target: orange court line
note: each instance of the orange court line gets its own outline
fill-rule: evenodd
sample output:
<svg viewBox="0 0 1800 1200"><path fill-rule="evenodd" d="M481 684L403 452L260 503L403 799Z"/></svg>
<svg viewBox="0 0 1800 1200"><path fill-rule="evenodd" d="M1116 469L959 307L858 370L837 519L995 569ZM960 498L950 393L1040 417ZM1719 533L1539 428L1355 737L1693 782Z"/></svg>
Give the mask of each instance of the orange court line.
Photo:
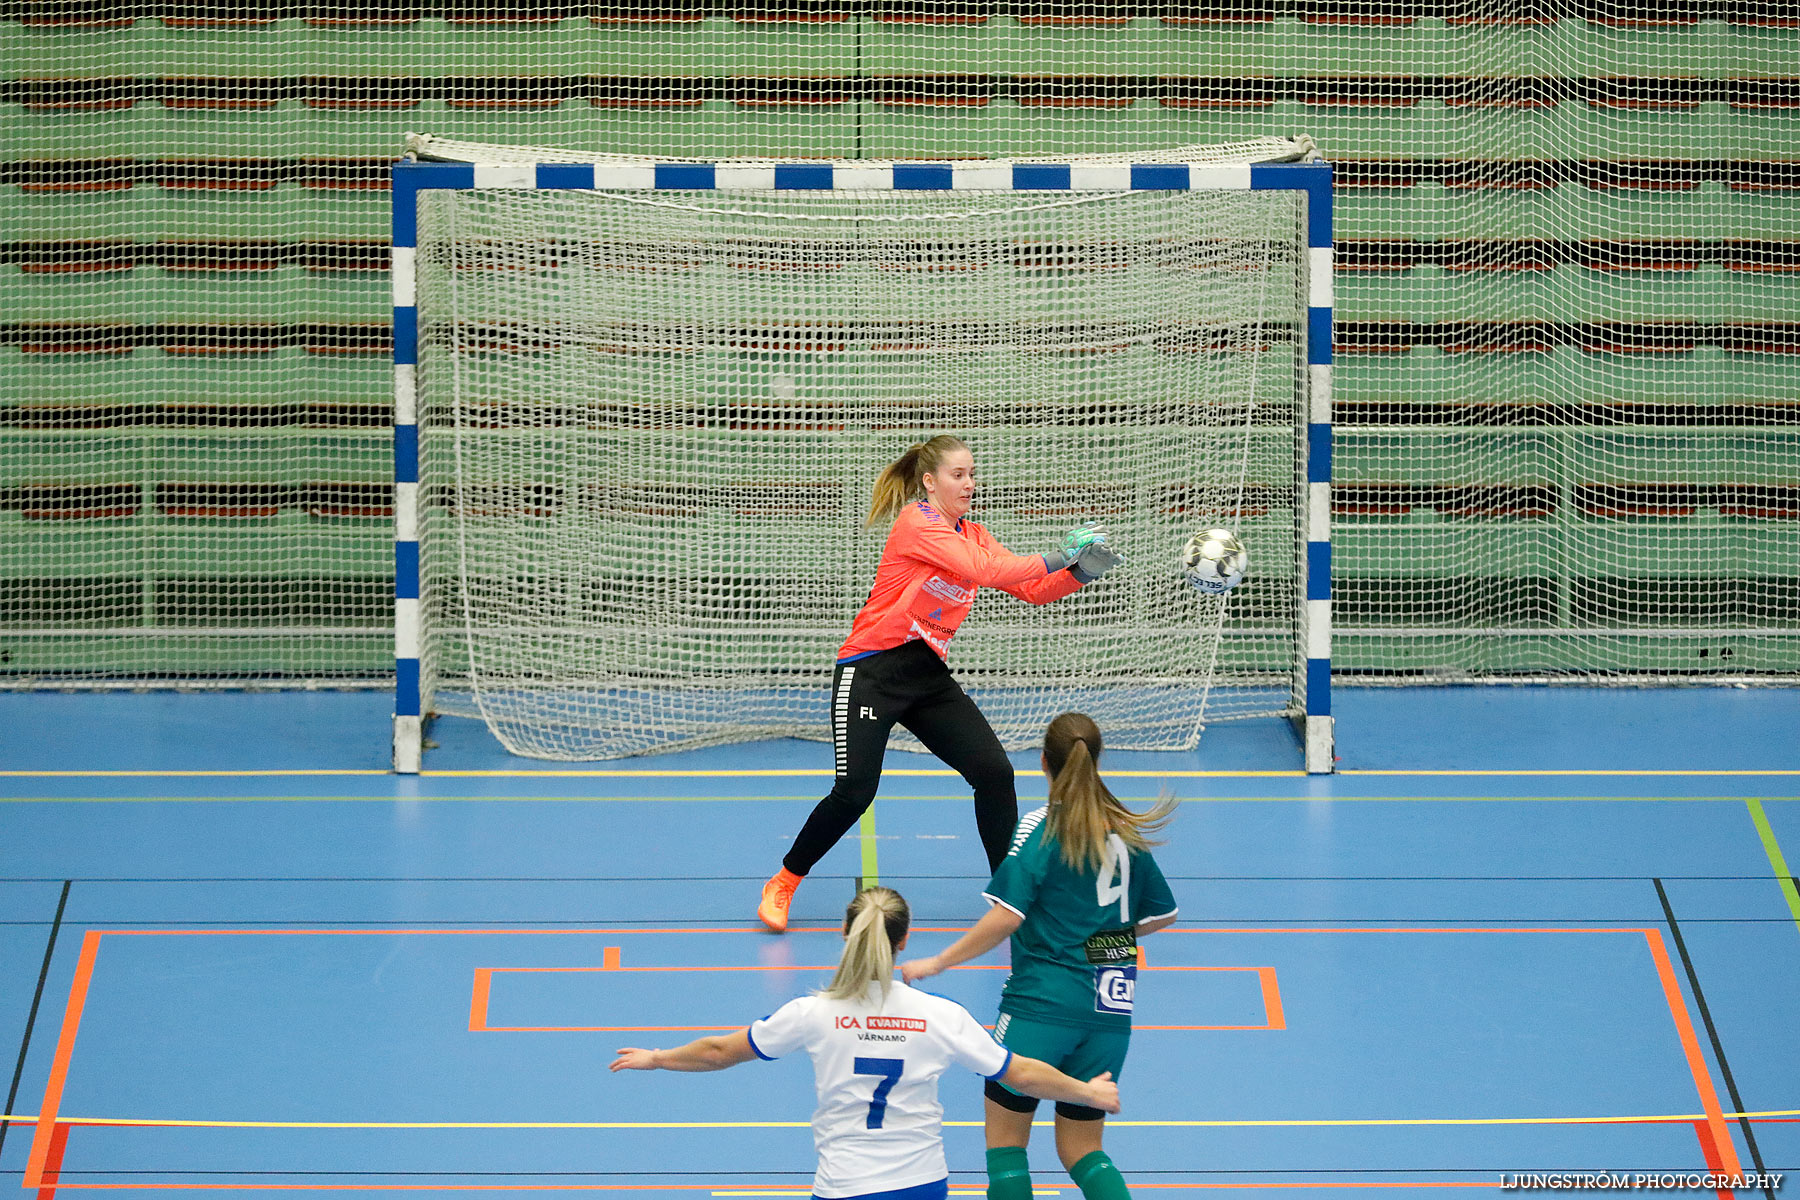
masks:
<svg viewBox="0 0 1800 1200"><path fill-rule="evenodd" d="M47 1155L40 1185L38 1189L38 1200L54 1200L56 1188L59 1181L67 1143L72 1127L65 1123L58 1123L52 1137L49 1151Z"/></svg>
<svg viewBox="0 0 1800 1200"><path fill-rule="evenodd" d="M1267 1027L1273 1030L1286 1030L1285 1017L1274 968L1257 968L1266 1013Z"/></svg>
<svg viewBox="0 0 1800 1200"><path fill-rule="evenodd" d="M469 1031L506 1033L545 1032L570 1033L618 1032L732 1032L747 1027L742 1023L702 1026L670 1025L548 1026L493 1026L488 1019L494 974L550 974L619 972L711 972L830 971L836 965L812 965L622 966L620 947L606 947L601 966L480 967L474 969ZM1286 1029L1273 967L1170 965L1143 969L1162 972L1257 972L1266 1015L1264 1024L1220 1024L1136 1025L1135 1031L1253 1031ZM1005 965L963 964L951 970L1010 970ZM1144 963L1141 946L1138 961Z"/></svg>
<svg viewBox="0 0 1800 1200"><path fill-rule="evenodd" d="M626 967L618 965L543 967L495 967L486 969L495 972L518 973L596 973L605 972L638 973L729 972L836 971L838 963L823 964L729 965L654 965ZM1005 965L974 964L950 968L956 970L1008 970Z"/></svg>
<svg viewBox="0 0 1800 1200"><path fill-rule="evenodd" d="M539 936L557 935L574 936L587 935L757 934L768 938L768 933L760 925L753 928L747 926L662 928L525 928L503 927L469 928L400 928L378 929L343 928L207 928L185 929L109 929L101 931L109 936L156 937L194 936L441 936L502 935ZM841 933L841 927L831 926L791 928L789 933ZM940 932L957 932L961 930L947 927Z"/></svg>
<svg viewBox="0 0 1800 1200"><path fill-rule="evenodd" d="M65 1012L58 1046L38 1116L23 1182L27 1189L41 1186L58 1124L57 1114L102 934L118 936L210 936L237 935L300 936L586 934L762 933L757 929L738 927L710 929L515 929L491 928L454 930L274 929L90 930L86 933ZM1185 933L1580 933L1638 933L1646 938L1699 1095L1714 1145L1731 1173L1741 1173L1739 1161L1659 930L1643 927L1432 926L1428 927L1356 926L1348 927L1226 927L1174 930ZM104 1184L58 1182L57 1188L189 1190L269 1189L274 1190L620 1190L679 1189L682 1185L385 1185ZM1455 1182L1414 1184L1197 1184L1167 1185L1201 1188L1420 1186L1499 1186ZM66 1124L140 1124L146 1122L106 1122L71 1118ZM793 932L840 932L835 925ZM1555 1123L1608 1123L1604 1120L1577 1119ZM958 932L967 927L946 927L932 931ZM1618 1123L1640 1121L1644 1118L1623 1118Z"/></svg>
<svg viewBox="0 0 1800 1200"><path fill-rule="evenodd" d="M1382 1188L1478 1188L1497 1189L1502 1185L1497 1181L1418 1181L1396 1182L1322 1181L1267 1183L1210 1182L1200 1183L1134 1182L1130 1185L1132 1189L1164 1189L1185 1188L1215 1190L1240 1190L1284 1188L1347 1189Z"/></svg>
<svg viewBox="0 0 1800 1200"><path fill-rule="evenodd" d="M1724 1174L1723 1162L1712 1132L1704 1122L1695 1122L1693 1126L1701 1146L1704 1158L1709 1172L1716 1175ZM1715 1191L1715 1195L1721 1200L1733 1200L1735 1193L1722 1188Z"/></svg>
<svg viewBox="0 0 1800 1200"><path fill-rule="evenodd" d="M604 1026L499 1026L485 1025L479 1028L471 1028L471 1032L522 1033L529 1032L586 1033L609 1032L685 1032L708 1033L734 1032L748 1027L744 1023L721 1026L640 1025ZM1134 1032L1163 1031L1266 1031L1283 1028L1267 1024L1222 1024L1218 1025L1134 1025ZM982 1028L993 1031L993 1024L984 1024Z"/></svg>
<svg viewBox="0 0 1800 1200"><path fill-rule="evenodd" d="M771 936L760 927L736 926L699 928L567 928L553 929L500 927L439 929L400 928L380 929L314 928L111 929L100 931L109 936L145 937L150 936L469 936L537 936L719 934L752 934L765 938ZM1428 933L1435 934L1492 933L1640 933L1642 927L1605 927L1467 926L1421 927L1368 926L1334 927L1269 927L1180 927L1162 931L1166 934L1253 934L1257 933L1354 934ZM966 933L969 925L913 928L915 932ZM841 933L841 927L833 926L790 928L789 933Z"/></svg>
<svg viewBox="0 0 1800 1200"><path fill-rule="evenodd" d="M538 1033L542 1032L579 1033L693 1032L698 1033L728 1033L746 1029L745 1023L723 1026L643 1025L597 1026L498 1026L486 1025L478 1029L472 1028L470 1032L513 1033Z"/></svg>
<svg viewBox="0 0 1800 1200"><path fill-rule="evenodd" d="M1700 1050L1696 1032L1680 991L1671 961L1659 930L1646 928L1644 934L1654 961L1658 976L1700 1098L1708 1127L1727 1174L1741 1174L1741 1167L1710 1074ZM1704 1153L1706 1139L1702 1138L1702 1148Z"/></svg>
<svg viewBox="0 0 1800 1200"><path fill-rule="evenodd" d="M626 967L618 965L615 953L611 962L598 966L544 966L476 968L489 973L584 973L726 972L833 971L839 964L717 965L653 965ZM1168 965L1143 967L1146 971L1169 972L1227 972L1272 971L1273 968L1221 965ZM1012 969L1004 964L961 964L948 969L958 971L999 971Z"/></svg>
<svg viewBox="0 0 1800 1200"><path fill-rule="evenodd" d="M474 976L469 1026L469 1032L481 1032L488 1028L487 1020L492 970L487 968L476 968Z"/></svg>
<svg viewBox="0 0 1800 1200"><path fill-rule="evenodd" d="M1476 1188L1499 1189L1500 1181L1408 1181L1404 1182L1320 1181L1276 1183L1237 1183L1231 1182L1183 1183L1145 1183L1134 1181L1130 1186L1134 1189L1163 1189L1186 1188L1214 1190L1257 1190L1279 1188L1347 1189L1390 1188Z"/></svg>
<svg viewBox="0 0 1800 1200"><path fill-rule="evenodd" d="M1173 928L1160 932L1192 935L1221 933L1244 934L1276 933L1285 934L1395 934L1534 933L1645 933L1643 927L1599 927L1593 926L1571 927L1504 926L1498 927L1466 926L1426 927L1354 926L1350 927L1229 927Z"/></svg>
<svg viewBox="0 0 1800 1200"><path fill-rule="evenodd" d="M84 937L57 1046L38 1116L22 1185L27 1189L41 1188L57 1134L57 1115L100 943L101 932L88 930Z"/></svg>

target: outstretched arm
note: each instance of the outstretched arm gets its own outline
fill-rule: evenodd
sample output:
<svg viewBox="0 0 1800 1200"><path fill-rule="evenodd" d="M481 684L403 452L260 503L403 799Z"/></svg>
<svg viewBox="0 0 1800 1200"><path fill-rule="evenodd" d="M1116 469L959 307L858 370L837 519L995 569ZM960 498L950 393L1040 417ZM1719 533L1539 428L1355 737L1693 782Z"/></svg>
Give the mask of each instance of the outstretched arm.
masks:
<svg viewBox="0 0 1800 1200"><path fill-rule="evenodd" d="M996 585L1014 597L1036 605L1046 604L1065 597L1103 575L1123 559L1105 541L1105 530L1094 522L1070 532L1062 554L1067 570L1054 570L1043 578L1020 583ZM983 529L982 537L996 548L1000 545Z"/></svg>
<svg viewBox="0 0 1800 1200"><path fill-rule="evenodd" d="M1026 1056L1015 1054L999 1081L1015 1090L1041 1099L1081 1105L1111 1113L1120 1112L1119 1092L1109 1071L1084 1084L1046 1063Z"/></svg>
<svg viewBox="0 0 1800 1200"><path fill-rule="evenodd" d="M1021 584L999 585L999 589L1019 599L1035 605L1048 604L1072 594L1086 582L1067 569L1051 573L1040 579Z"/></svg>
<svg viewBox="0 0 1800 1200"><path fill-rule="evenodd" d="M887 551L951 571L980 585L1000 588L1026 599L1025 591L1038 591L1048 579L1061 591L1032 600L1042 604L1076 589L1081 579L1070 579L1066 570L1089 544L1104 544L1105 530L1093 521L1068 532L1062 547L1044 554L1014 555L983 527L976 525L976 537L964 538L935 515L918 520L903 514L890 535Z"/></svg>
<svg viewBox="0 0 1800 1200"><path fill-rule="evenodd" d="M947 949L930 957L900 963L902 979L909 983L938 974L951 967L989 952L1014 933L1024 919L1019 914L999 904L993 904L984 916Z"/></svg>
<svg viewBox="0 0 1800 1200"><path fill-rule="evenodd" d="M890 538L889 549L910 558L953 573L981 585L1007 589L1041 580L1064 565L1064 557L1056 553L1054 567L1049 555L1014 555L989 534L972 539L959 535L937 518L914 520L903 517Z"/></svg>
<svg viewBox="0 0 1800 1200"><path fill-rule="evenodd" d="M610 1071L659 1069L689 1072L716 1071L750 1061L756 1056L749 1039L748 1030L744 1029L730 1034L705 1037L673 1049L620 1048L616 1059L610 1065Z"/></svg>

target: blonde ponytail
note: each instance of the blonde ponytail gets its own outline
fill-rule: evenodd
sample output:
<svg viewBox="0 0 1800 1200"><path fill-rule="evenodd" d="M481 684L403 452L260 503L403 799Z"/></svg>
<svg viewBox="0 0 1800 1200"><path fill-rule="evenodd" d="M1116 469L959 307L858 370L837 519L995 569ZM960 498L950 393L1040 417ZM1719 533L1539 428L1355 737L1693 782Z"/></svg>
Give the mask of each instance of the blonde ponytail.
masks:
<svg viewBox="0 0 1800 1200"><path fill-rule="evenodd" d="M865 525L872 526L880 522L892 520L910 502L923 496L923 477L927 474L935 474L945 456L953 450L967 449L966 444L954 436L940 434L908 448L906 452L882 471L875 481L871 505Z"/></svg>
<svg viewBox="0 0 1800 1200"><path fill-rule="evenodd" d="M879 983L884 1003L891 987L895 958L895 945L905 937L910 925L910 909L902 896L891 888L871 887L858 893L847 908L845 918L845 947L835 976L830 985L819 993L823 997L840 1000L856 1000L864 997L870 983Z"/></svg>
<svg viewBox="0 0 1800 1200"><path fill-rule="evenodd" d="M1064 713L1054 719L1046 732L1043 753L1051 778L1046 833L1058 842L1065 863L1073 869L1099 870L1104 862L1108 836L1116 833L1130 850L1142 852L1159 843L1146 836L1160 831L1172 818L1179 801L1172 795L1164 795L1147 814L1134 813L1113 796L1098 774L1098 760L1104 746L1098 726L1083 713Z"/></svg>

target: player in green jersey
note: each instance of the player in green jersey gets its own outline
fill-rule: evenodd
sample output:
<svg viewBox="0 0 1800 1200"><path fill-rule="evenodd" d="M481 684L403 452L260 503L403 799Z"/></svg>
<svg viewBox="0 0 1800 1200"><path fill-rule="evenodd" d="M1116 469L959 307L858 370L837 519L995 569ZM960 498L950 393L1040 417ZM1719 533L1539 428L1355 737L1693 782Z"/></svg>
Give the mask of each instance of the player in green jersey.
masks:
<svg viewBox="0 0 1800 1200"><path fill-rule="evenodd" d="M1050 781L1049 804L1021 818L1009 848L983 895L992 907L967 933L938 955L901 964L902 976L909 984L985 953L1012 937L1012 970L1003 990L995 1034L1009 1049L1047 1061L1082 1079L1108 1070L1118 1077L1128 1049L1137 969L1137 939L1173 924L1178 907L1150 851L1150 837L1171 819L1176 802L1166 798L1146 814L1133 813L1111 794L1097 772L1103 742L1095 722L1081 713L1064 713L1047 730L1041 763ZM985 1092L989 1200L1029 1200L1033 1192L1025 1154L1037 1101L994 1083ZM1058 1155L1087 1200L1124 1200L1130 1193L1102 1146L1105 1113L1078 1105L1057 1103L1055 1127Z"/></svg>

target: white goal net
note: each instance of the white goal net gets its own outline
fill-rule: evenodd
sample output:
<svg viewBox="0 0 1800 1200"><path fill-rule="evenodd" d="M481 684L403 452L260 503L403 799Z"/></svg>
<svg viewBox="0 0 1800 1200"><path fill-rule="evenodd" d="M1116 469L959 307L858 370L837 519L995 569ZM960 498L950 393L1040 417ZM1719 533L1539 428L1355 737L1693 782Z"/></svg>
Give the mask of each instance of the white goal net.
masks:
<svg viewBox="0 0 1800 1200"><path fill-rule="evenodd" d="M833 658L867 592L887 528L863 529L873 478L912 442L946 431L970 443L981 482L973 514L1017 554L1051 549L1073 523L1104 519L1127 562L1072 597L1040 608L985 589L951 649L950 665L1010 748L1036 744L1048 719L1067 708L1090 712L1118 748L1191 748L1205 720L1304 711L1304 506L1307 270L1304 197L1288 191L738 190L576 190L479 187L418 192L417 267L422 676L426 712L480 715L512 752L575 761L776 736L829 737L826 709ZM1182 580L1177 553L1191 532L1214 525L1237 529L1253 556L1249 581L1225 599L1200 595Z"/></svg>

